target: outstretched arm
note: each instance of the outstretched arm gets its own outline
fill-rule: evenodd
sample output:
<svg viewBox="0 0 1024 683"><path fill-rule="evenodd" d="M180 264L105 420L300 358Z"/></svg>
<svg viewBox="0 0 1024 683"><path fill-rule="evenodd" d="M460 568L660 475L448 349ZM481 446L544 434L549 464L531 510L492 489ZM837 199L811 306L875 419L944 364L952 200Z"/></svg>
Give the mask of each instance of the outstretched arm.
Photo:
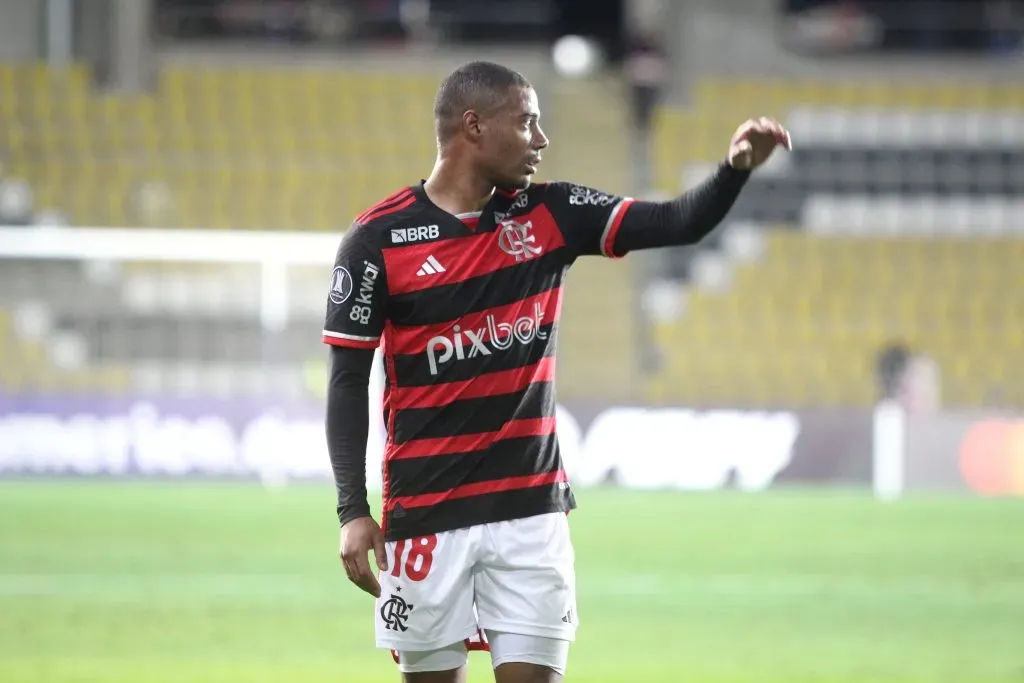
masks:
<svg viewBox="0 0 1024 683"><path fill-rule="evenodd" d="M629 206L616 233L611 251L615 255L622 255L633 250L685 245L697 243L713 230L725 217L731 209L750 175L750 171L737 169L723 162L713 174L698 186L671 200L663 202L635 201Z"/></svg>
<svg viewBox="0 0 1024 683"><path fill-rule="evenodd" d="M612 250L614 255L621 255L632 250L685 245L697 243L713 230L726 216L739 196L753 169L765 162L777 145L791 150L791 141L788 133L776 120L765 118L747 120L735 133L730 144L728 159L720 164L714 173L698 186L669 201L663 202L634 201L625 213L613 241Z"/></svg>
<svg viewBox="0 0 1024 683"><path fill-rule="evenodd" d="M623 256L631 250L693 244L701 240L725 218L737 199L752 171L765 162L778 145L791 150L790 136L784 127L772 118L749 119L738 128L732 138L726 160L700 185L667 202L640 201L565 182L548 183L549 201L573 258L585 255Z"/></svg>

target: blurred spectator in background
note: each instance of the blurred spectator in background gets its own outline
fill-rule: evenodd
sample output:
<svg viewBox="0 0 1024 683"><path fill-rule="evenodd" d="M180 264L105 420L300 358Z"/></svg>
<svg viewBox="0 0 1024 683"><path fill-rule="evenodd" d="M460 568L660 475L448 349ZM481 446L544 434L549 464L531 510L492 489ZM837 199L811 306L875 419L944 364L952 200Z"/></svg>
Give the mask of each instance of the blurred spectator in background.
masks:
<svg viewBox="0 0 1024 683"><path fill-rule="evenodd" d="M668 69L666 56L657 36L649 32L634 34L627 43L624 62L625 83L629 91L632 131L634 138L633 146L635 150L632 175L635 186L633 191L637 196L650 192L653 186L651 175L651 131L657 107L667 84Z"/></svg>
<svg viewBox="0 0 1024 683"><path fill-rule="evenodd" d="M659 40L651 33L638 33L628 41L625 65L625 71L631 95L633 125L646 134L650 130L656 109L667 83L668 67L666 57Z"/></svg>
<svg viewBox="0 0 1024 683"><path fill-rule="evenodd" d="M940 379L938 364L928 355L913 352L903 344L893 343L882 350L878 357L877 368L880 401L897 401L907 411L917 414L931 412L940 407Z"/></svg>
<svg viewBox="0 0 1024 683"><path fill-rule="evenodd" d="M902 391L903 377L911 356L910 350L905 346L899 343L894 343L885 347L880 353L877 360L877 373L879 392L879 400L890 400L899 398Z"/></svg>

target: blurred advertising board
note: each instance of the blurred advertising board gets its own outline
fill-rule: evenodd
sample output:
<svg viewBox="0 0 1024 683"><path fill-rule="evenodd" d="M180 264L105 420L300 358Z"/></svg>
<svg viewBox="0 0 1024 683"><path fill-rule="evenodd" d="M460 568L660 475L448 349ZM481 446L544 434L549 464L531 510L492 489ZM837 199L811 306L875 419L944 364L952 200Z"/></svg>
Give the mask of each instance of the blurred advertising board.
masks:
<svg viewBox="0 0 1024 683"><path fill-rule="evenodd" d="M946 411L929 415L909 415L905 423L905 480L907 490L938 490L967 492L988 496L1024 496L1024 416L992 411Z"/></svg>
<svg viewBox="0 0 1024 683"><path fill-rule="evenodd" d="M313 402L287 404L255 400L215 399L44 397L0 397L0 476L41 475L164 477L192 476L261 478L267 483L331 477L324 439L323 403ZM638 489L711 490L728 486L755 492L780 483L869 485L871 454L871 413L867 411L780 411L760 412L597 405L570 402L559 406L559 436L569 476L580 486L612 483ZM384 439L383 422L375 412L368 448L368 484L378 489Z"/></svg>

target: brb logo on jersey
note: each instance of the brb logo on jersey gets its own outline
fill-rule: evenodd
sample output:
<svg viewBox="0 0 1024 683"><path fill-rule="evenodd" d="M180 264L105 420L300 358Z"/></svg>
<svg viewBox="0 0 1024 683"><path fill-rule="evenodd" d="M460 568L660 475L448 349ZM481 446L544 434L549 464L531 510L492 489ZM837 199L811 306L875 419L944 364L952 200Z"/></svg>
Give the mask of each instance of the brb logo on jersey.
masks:
<svg viewBox="0 0 1024 683"><path fill-rule="evenodd" d="M393 244L406 243L412 243L429 239L435 239L439 237L439 226L435 224L430 225L408 228L391 229L391 240Z"/></svg>
<svg viewBox="0 0 1024 683"><path fill-rule="evenodd" d="M498 245L501 250L515 258L516 262L521 262L532 259L542 253L542 247L535 244L536 240L535 236L531 234L533 227L532 221L520 222L512 220L501 221L501 226L498 232Z"/></svg>
<svg viewBox="0 0 1024 683"><path fill-rule="evenodd" d="M548 332L541 329L543 320L543 309L538 302L534 307L534 315L520 317L512 322L498 323L492 314L486 317L485 326L475 330L469 329L464 330L458 325L453 326L453 335L435 336L429 340L426 347L427 358L431 376L437 376L440 366L452 360L458 361L479 356L490 356L495 351L507 350L516 342L525 345L531 344L536 339L547 340Z"/></svg>

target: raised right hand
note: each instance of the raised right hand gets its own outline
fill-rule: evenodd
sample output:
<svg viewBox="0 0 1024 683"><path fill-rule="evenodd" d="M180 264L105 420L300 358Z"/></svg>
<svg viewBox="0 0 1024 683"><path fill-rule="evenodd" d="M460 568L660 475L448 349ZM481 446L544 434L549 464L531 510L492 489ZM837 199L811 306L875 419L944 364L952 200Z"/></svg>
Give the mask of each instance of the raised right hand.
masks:
<svg viewBox="0 0 1024 683"><path fill-rule="evenodd" d="M780 146L788 150L792 150L791 134L776 120L767 116L748 120L737 129L730 143L728 158L730 165L741 170L753 170L765 163L771 155L775 148Z"/></svg>

